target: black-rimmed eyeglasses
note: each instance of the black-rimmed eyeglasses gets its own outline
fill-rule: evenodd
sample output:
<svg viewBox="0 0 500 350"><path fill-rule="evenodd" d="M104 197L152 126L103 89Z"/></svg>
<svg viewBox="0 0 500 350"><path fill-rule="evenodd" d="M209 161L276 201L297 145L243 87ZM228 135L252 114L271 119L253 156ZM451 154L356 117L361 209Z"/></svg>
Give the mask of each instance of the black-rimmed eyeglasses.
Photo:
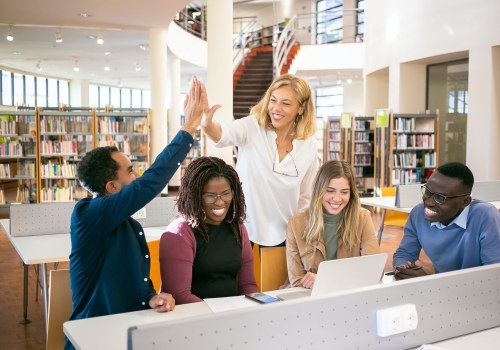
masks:
<svg viewBox="0 0 500 350"><path fill-rule="evenodd" d="M289 154L291 158L294 166L294 170L290 170L289 172L279 171L275 169L276 159L278 153L278 149L276 147L276 149L273 162L273 171L274 173L290 177L298 177L299 175L295 161L291 153L289 152L287 152L288 156Z"/></svg>
<svg viewBox="0 0 500 350"><path fill-rule="evenodd" d="M433 198L433 199L437 204L442 205L445 203L448 198L455 198L459 197L468 196L471 194L469 192L468 194L452 195L448 196L434 192L430 191L425 185L422 185L421 188L422 195L426 198L434 197Z"/></svg>

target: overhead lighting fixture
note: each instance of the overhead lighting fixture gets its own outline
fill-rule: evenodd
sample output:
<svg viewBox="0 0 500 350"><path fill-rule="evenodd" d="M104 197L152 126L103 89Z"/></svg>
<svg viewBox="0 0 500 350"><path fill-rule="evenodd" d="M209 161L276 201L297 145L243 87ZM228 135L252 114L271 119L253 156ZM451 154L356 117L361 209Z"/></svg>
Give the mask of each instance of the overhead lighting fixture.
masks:
<svg viewBox="0 0 500 350"><path fill-rule="evenodd" d="M79 16L83 18L87 18L92 16L91 15L87 13L78 13L78 17Z"/></svg>
<svg viewBox="0 0 500 350"><path fill-rule="evenodd" d="M14 39L12 31L13 26L11 25L9 25L8 33L6 37L7 40L9 41L13 41Z"/></svg>
<svg viewBox="0 0 500 350"><path fill-rule="evenodd" d="M106 65L104 68L105 71L108 72L110 71L110 69L109 65Z"/></svg>
<svg viewBox="0 0 500 350"><path fill-rule="evenodd" d="M39 61L36 66L37 71L42 71L43 70Z"/></svg>
<svg viewBox="0 0 500 350"><path fill-rule="evenodd" d="M139 63L136 63L135 66L135 70L137 71L141 71L141 67Z"/></svg>
<svg viewBox="0 0 500 350"><path fill-rule="evenodd" d="M341 79L338 79L336 83L339 84L341 84L342 83Z"/></svg>
<svg viewBox="0 0 500 350"><path fill-rule="evenodd" d="M347 84L351 84L352 83L352 79L350 78L347 79Z"/></svg>
<svg viewBox="0 0 500 350"><path fill-rule="evenodd" d="M98 45L103 45L104 42L103 37L101 33L99 33L99 35L97 37L96 41Z"/></svg>
<svg viewBox="0 0 500 350"><path fill-rule="evenodd" d="M118 87L121 88L123 85L120 80L118 83Z"/></svg>
<svg viewBox="0 0 500 350"><path fill-rule="evenodd" d="M148 51L149 49L149 45L147 44L141 44L140 43L139 48L144 51Z"/></svg>
<svg viewBox="0 0 500 350"><path fill-rule="evenodd" d="M112 53L108 51L103 54L107 56L108 56Z"/></svg>
<svg viewBox="0 0 500 350"><path fill-rule="evenodd" d="M57 31L55 35L55 39L56 43L62 43L63 41L62 37L61 36L60 29L57 29Z"/></svg>
<svg viewBox="0 0 500 350"><path fill-rule="evenodd" d="M75 58L75 64L73 68L73 69L75 72L79 72L80 69L79 68L78 63L78 59Z"/></svg>

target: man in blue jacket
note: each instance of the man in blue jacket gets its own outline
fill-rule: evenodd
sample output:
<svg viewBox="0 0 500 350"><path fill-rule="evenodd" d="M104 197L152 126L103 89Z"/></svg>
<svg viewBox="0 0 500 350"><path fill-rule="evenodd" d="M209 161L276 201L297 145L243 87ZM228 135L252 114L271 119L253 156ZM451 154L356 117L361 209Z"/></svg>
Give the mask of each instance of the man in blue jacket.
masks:
<svg viewBox="0 0 500 350"><path fill-rule="evenodd" d="M473 174L466 165L459 163L448 163L439 167L430 177L427 183L422 186L423 202L412 209L404 228L404 235L399 247L394 254L393 259L397 279L401 279L421 276L427 273L413 264L419 257L422 248L432 262L436 272L445 272L496 263L500 263L500 212L490 203L479 200L474 200L470 197L474 181Z"/></svg>
<svg viewBox="0 0 500 350"><path fill-rule="evenodd" d="M73 310L70 320L141 310L149 308L161 312L174 310L175 301L171 295L166 293L157 294L150 279L150 256L143 229L131 216L158 195L173 175L192 147L194 133L201 121L204 105L207 99L205 87L194 77L191 89L184 105L185 123L170 144L161 152L148 170L141 177L134 171L129 158L114 147L101 147L86 153L78 167L78 176L81 184L92 193L93 197L80 200L75 206L71 219L71 236L72 250L70 256L70 274ZM66 339L65 349L73 348L72 344Z"/></svg>

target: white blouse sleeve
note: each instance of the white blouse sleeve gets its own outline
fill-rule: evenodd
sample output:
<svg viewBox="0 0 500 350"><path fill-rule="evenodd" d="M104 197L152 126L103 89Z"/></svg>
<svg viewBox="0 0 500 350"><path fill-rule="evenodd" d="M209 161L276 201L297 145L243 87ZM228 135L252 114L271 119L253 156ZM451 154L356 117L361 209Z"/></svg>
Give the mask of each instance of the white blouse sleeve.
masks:
<svg viewBox="0 0 500 350"><path fill-rule="evenodd" d="M216 143L216 147L239 146L243 146L247 144L253 140L253 137L258 131L259 126L256 119L254 115L252 115L233 121L234 122L221 123L222 134L220 140Z"/></svg>
<svg viewBox="0 0 500 350"><path fill-rule="evenodd" d="M319 162L317 156L315 154L307 170L305 175L302 180L300 186L300 191L298 207L298 212L305 210L308 206L310 202L312 194L315 176L319 168ZM317 148L316 142L312 142L315 152Z"/></svg>

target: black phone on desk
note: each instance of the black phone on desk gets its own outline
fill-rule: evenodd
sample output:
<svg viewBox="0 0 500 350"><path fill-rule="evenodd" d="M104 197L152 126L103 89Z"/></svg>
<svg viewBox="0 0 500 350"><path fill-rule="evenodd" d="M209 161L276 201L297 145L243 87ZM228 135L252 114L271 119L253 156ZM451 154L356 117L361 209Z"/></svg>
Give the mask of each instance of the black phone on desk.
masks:
<svg viewBox="0 0 500 350"><path fill-rule="evenodd" d="M263 293L259 292L255 292L255 293L246 294L245 297L250 299L259 303L265 304L274 302L279 301L279 299Z"/></svg>

